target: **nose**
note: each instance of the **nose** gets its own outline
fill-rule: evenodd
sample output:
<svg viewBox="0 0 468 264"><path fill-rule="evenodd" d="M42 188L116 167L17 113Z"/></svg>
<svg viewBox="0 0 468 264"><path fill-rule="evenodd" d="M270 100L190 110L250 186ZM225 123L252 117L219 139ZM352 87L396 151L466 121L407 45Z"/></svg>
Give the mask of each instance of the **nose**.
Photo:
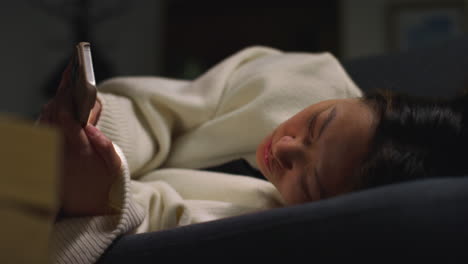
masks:
<svg viewBox="0 0 468 264"><path fill-rule="evenodd" d="M284 135L272 146L272 153L275 158L280 164L284 168L289 170L293 168L294 164L298 162L303 154L304 150L299 141L296 137Z"/></svg>

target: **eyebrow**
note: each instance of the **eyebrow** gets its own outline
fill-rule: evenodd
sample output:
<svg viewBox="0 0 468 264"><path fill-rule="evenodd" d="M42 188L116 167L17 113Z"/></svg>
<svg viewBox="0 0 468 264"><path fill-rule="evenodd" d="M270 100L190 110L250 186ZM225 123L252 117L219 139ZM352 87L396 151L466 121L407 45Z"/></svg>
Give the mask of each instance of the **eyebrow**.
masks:
<svg viewBox="0 0 468 264"><path fill-rule="evenodd" d="M329 114L327 118L323 124L319 132L319 134L318 139L321 136L323 131L327 128L330 123L336 116L336 107L335 105Z"/></svg>

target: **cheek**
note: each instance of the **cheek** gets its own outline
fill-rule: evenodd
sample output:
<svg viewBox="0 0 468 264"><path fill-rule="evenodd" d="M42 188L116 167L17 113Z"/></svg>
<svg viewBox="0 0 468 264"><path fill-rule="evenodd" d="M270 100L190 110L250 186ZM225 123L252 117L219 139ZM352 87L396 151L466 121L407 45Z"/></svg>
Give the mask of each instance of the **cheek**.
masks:
<svg viewBox="0 0 468 264"><path fill-rule="evenodd" d="M289 173L282 176L278 182L273 183L280 193L287 204L297 204L305 202L307 199L303 194L300 183L301 184L299 175L294 173Z"/></svg>
<svg viewBox="0 0 468 264"><path fill-rule="evenodd" d="M329 144L328 147L323 150L321 167L323 174L322 181L324 188L326 188L330 195L336 195L344 192L347 190L347 186L354 180L351 178L352 172L359 166L359 153L354 149L360 146L347 145L345 142L336 141Z"/></svg>

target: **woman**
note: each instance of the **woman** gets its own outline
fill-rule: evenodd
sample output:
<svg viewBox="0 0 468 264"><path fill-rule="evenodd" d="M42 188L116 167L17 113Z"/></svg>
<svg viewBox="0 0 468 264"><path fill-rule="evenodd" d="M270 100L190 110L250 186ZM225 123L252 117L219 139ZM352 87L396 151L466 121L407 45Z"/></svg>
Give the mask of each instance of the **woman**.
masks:
<svg viewBox="0 0 468 264"><path fill-rule="evenodd" d="M55 262L94 262L117 235L145 232L217 219L280 206L313 201L384 183L402 180L378 175L390 166L398 165L390 171L414 177L435 175L436 171L412 170L411 164L429 168L431 159L408 163L405 155L420 153L416 146L398 138L392 138L394 131L400 131L395 121L402 117L402 129L411 124L424 127L460 119L458 113L436 114L434 119L431 110L423 109L421 114L411 111L418 108L410 106L409 115L405 100L390 96L370 96L361 100L361 93L334 58L327 54L309 54L283 53L269 48L253 47L242 51L224 61L193 82L180 81L157 78L119 78L102 83L90 124L84 130L70 118L61 102L60 93L45 109L40 120L60 126L64 130L65 146L64 178L61 190L62 214L55 226L53 237ZM258 168L271 183L248 177L206 172L198 170L240 158L246 160L252 167Z"/></svg>

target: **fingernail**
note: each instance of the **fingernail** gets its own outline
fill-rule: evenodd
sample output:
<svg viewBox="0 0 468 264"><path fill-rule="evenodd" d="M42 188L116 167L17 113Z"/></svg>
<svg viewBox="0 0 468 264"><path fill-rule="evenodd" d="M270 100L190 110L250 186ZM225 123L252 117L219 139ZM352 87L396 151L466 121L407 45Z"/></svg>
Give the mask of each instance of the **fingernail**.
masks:
<svg viewBox="0 0 468 264"><path fill-rule="evenodd" d="M85 127L85 129L88 135L92 137L96 137L99 136L99 130L95 127L89 124Z"/></svg>

